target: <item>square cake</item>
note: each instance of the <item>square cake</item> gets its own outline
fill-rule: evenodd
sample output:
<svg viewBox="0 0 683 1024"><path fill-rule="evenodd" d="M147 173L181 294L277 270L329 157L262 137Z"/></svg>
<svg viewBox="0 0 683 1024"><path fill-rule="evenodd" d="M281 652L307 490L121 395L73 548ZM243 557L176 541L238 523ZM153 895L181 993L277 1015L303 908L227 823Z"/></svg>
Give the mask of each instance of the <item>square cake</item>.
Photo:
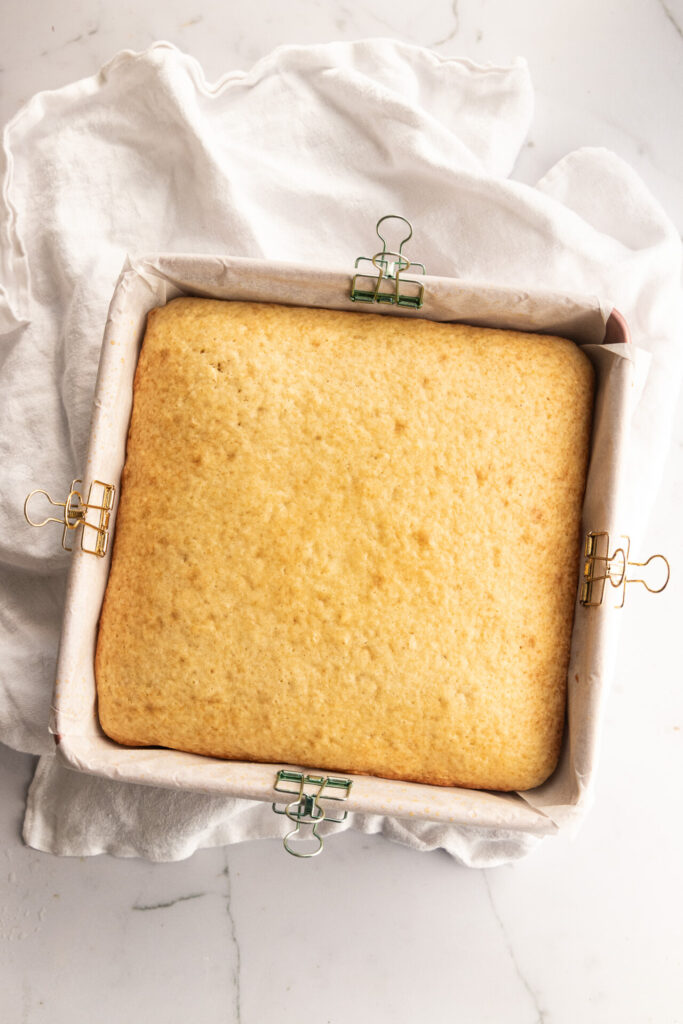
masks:
<svg viewBox="0 0 683 1024"><path fill-rule="evenodd" d="M166 747L219 757L493 790L526 790L542 783L556 766L563 730L568 659L578 579L581 515L592 419L593 368L579 348L567 339L384 315L181 297L150 313L137 371L109 580L99 626L96 661L99 719L106 734L123 745Z"/></svg>

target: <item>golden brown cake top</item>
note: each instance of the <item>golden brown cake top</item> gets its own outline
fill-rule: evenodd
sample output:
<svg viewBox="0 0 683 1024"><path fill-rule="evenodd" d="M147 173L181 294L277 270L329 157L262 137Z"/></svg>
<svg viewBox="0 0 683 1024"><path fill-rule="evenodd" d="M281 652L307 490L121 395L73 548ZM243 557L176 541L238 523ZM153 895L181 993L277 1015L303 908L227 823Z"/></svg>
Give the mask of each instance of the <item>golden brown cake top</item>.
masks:
<svg viewBox="0 0 683 1024"><path fill-rule="evenodd" d="M592 407L592 366L576 345L563 339L388 316L182 297L151 313L139 363L110 577L100 625L96 663L100 719L106 732L121 743L164 746L221 756L500 790L531 788L544 780L556 764L563 723L567 664L577 580L579 532Z"/></svg>

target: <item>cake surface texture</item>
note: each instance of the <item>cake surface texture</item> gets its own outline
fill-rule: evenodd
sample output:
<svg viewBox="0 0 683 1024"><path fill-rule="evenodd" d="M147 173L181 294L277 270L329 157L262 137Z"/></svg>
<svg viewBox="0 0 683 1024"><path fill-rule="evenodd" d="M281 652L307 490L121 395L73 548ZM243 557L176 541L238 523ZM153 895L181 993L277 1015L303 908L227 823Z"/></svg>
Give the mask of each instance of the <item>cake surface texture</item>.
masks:
<svg viewBox="0 0 683 1024"><path fill-rule="evenodd" d="M133 746L162 746L220 757L494 790L530 789L544 781L556 766L563 731L567 671L578 574L581 515L592 418L593 368L578 346L564 339L385 315L180 297L150 314L138 365L110 574L97 636L96 671L100 723L111 739Z"/></svg>

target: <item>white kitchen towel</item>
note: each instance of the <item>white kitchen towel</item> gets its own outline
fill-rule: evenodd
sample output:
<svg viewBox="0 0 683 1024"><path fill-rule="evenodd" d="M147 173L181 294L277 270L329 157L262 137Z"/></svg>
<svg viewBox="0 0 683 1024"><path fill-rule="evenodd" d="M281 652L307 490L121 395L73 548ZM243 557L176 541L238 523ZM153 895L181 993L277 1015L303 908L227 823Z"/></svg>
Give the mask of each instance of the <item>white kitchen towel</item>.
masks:
<svg viewBox="0 0 683 1024"><path fill-rule="evenodd" d="M0 212L0 415L1 477L0 531L2 662L0 669L0 741L42 756L29 796L24 835L29 845L56 853L137 855L178 860L198 848L273 834L275 818L259 804L155 790L83 776L55 765L47 727L68 559L55 532L29 530L21 514L23 496L37 485L59 496L82 468L98 354L109 298L126 253L157 251L224 253L350 267L355 256L372 250L377 217L393 211L410 217L416 229L411 251L433 273L513 286L594 293L624 313L637 343L652 354L652 370L636 413L626 495L629 532L638 535L661 473L681 371L681 245L678 233L633 171L607 150L580 150L562 160L534 188L507 180L532 119L532 89L523 60L506 67L478 66L387 39L279 49L246 73L235 72L208 86L196 61L163 42L140 54L122 52L93 77L33 98L3 131ZM487 865L520 858L534 841L505 833L354 816L348 824L421 849L445 848L464 864Z"/></svg>

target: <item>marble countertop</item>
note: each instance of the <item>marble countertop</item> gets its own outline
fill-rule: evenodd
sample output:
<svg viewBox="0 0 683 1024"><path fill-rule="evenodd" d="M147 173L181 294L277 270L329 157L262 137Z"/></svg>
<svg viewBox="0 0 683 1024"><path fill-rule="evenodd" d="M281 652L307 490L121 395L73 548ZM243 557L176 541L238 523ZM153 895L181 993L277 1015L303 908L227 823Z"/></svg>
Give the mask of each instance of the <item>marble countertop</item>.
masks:
<svg viewBox="0 0 683 1024"><path fill-rule="evenodd" d="M186 861L166 865L104 857L60 859L25 848L20 837L24 801L35 759L0 746L0 1008L7 1024L148 1022L263 1023L412 1021L522 1024L683 1023L683 919L680 874L683 850L683 822L677 790L683 767L680 630L683 596L680 510L683 505L683 411L680 407L664 481L644 542L647 551L666 551L675 570L668 591L657 600L635 593L624 610L622 639L606 723L596 804L576 838L551 838L516 866L480 871L460 868L444 853L419 854L374 837L345 833L329 841L324 856L303 863L287 856L275 840L199 852ZM92 73L121 48L139 49L166 38L199 59L210 82L229 69L245 68L280 43L391 36L483 62L505 62L519 54L528 59L537 94L533 129L513 176L530 184L567 152L584 144L608 146L630 162L683 231L683 134L680 130L680 98L683 93L683 0L635 0L631 4L492 0L438 0L420 7L401 0L371 0L363 5L307 0L268 0L229 7L214 0L144 0L139 4L106 5L95 0L27 0L7 14L0 44L0 119L3 123L34 93Z"/></svg>

